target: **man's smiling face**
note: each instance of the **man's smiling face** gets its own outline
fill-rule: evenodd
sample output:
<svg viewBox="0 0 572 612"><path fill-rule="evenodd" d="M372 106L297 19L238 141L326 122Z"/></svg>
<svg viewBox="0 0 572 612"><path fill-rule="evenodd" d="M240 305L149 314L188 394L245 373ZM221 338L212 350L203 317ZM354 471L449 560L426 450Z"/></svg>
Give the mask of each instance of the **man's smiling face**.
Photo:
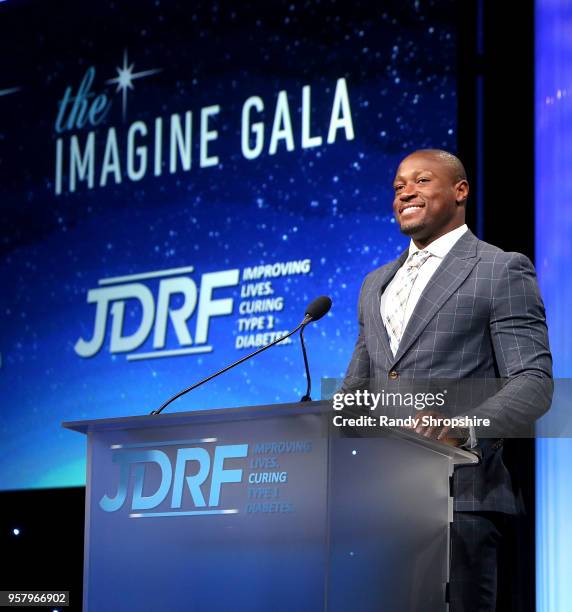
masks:
<svg viewBox="0 0 572 612"><path fill-rule="evenodd" d="M394 214L402 233L412 237L418 247L426 246L444 234L462 225L465 221L465 201L468 195L468 184L466 179L456 176L454 167L445 160L430 152L416 152L404 159L399 166L393 185L395 194L393 205Z"/></svg>

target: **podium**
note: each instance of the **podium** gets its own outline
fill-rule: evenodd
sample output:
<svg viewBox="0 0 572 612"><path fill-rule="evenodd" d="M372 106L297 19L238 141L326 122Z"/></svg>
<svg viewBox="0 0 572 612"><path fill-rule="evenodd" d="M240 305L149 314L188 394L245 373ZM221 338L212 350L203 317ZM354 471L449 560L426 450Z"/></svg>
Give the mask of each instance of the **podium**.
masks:
<svg viewBox="0 0 572 612"><path fill-rule="evenodd" d="M386 428L366 437L350 437L332 424L333 412L329 401L69 422L64 427L87 435L87 481L83 611L117 610L123 612L237 612L326 611L445 612L449 561L449 525L453 515L449 481L454 467L478 462L472 453L423 438L406 431Z"/></svg>

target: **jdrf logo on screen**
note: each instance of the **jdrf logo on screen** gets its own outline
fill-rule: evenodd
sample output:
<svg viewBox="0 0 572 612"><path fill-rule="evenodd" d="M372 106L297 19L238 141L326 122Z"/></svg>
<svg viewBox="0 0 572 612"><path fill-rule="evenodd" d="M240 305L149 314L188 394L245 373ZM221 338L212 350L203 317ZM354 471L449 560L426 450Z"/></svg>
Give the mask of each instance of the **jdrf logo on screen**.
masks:
<svg viewBox="0 0 572 612"><path fill-rule="evenodd" d="M138 360L187 354L212 352L212 346L208 345L209 324L212 318L232 314L234 300L230 297L213 298L213 292L233 287L239 284L239 269L232 269L202 274L199 287L189 275L194 267L188 267L157 271L98 280L100 287L88 291L87 302L95 305L95 316L91 339L79 338L74 347L75 353L84 358L93 357L102 347L106 336L107 322L111 318L110 353L128 353L127 360ZM165 350L170 321L177 343L177 348ZM146 342L153 331L152 351L131 353ZM189 330L188 321L196 313L196 323L193 337ZM159 279L156 294L146 283Z"/></svg>
<svg viewBox="0 0 572 612"><path fill-rule="evenodd" d="M225 467L225 460L247 458L248 444L216 445L211 453L203 447L178 447L173 463L171 458L166 452L156 449L149 450L131 449L127 446L119 445L113 448L113 463L117 464L119 469L119 481L116 494L111 497L106 493L99 501L100 508L106 512L115 512L127 505L131 518L179 516L190 516L210 514L235 514L239 510L235 508L221 508L220 504L222 487L231 483L241 483L243 478L243 469ZM194 475L186 476L187 468L189 463L195 464L189 469ZM149 512L162 504L161 511ZM131 480L134 486L129 486Z"/></svg>

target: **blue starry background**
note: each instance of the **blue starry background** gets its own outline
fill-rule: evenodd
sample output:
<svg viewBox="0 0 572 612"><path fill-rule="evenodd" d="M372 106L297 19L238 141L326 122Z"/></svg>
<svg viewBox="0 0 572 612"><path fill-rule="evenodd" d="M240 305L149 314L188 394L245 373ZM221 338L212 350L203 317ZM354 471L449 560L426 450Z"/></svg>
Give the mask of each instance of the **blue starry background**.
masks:
<svg viewBox="0 0 572 612"><path fill-rule="evenodd" d="M246 353L235 348L240 287L217 290L216 297L234 297L234 314L211 319L208 341L213 353L128 362L123 354L110 354L108 339L96 356L84 360L73 351L77 339L91 339L95 308L85 300L99 279L193 265L196 283L203 273L308 258L312 260L311 274L273 279L274 294L284 296L285 308L276 314L276 329L291 329L301 320L306 304L321 293L332 297L332 311L306 331L316 399L321 377L340 377L346 369L356 337L356 306L360 284L368 271L395 258L408 245L391 218L392 178L400 159L413 149L425 147L456 148L455 18L452 1L317 2L138 2L58 3L57 16L51 3L37 1L0 4L0 55L0 90L17 87L18 91L0 97L0 276L3 282L0 297L0 489L79 485L85 482L85 439L60 427L61 421L145 414L175 392ZM75 192L54 193L56 110L66 87L76 88L89 66L96 69L93 92L105 92L113 104L104 122L95 129L96 186L108 128L116 127L124 182L90 190L82 183ZM177 411L295 401L306 391L303 363L298 341L273 349L169 407ZM163 117L166 135L170 114L193 111L193 165L190 170L154 177L151 169L139 183L125 177L127 126L139 119L152 128L155 117ZM265 147L257 160L245 160L240 148L242 103L254 94L264 101ZM347 80L355 137L349 142L341 129L334 144L325 144L336 80ZM282 141L275 156L267 154L276 98L281 89L287 92L296 148L288 152ZM220 157L217 167L199 168L198 136L200 108L215 104L222 108L211 126L220 134L208 151ZM121 92L105 81L116 77L126 51L135 71L161 70L133 82L123 118ZM302 86L311 85L311 134L323 136L322 146L301 149ZM136 327L140 313L133 304L128 310L125 333ZM173 328L169 328L166 348L178 348ZM88 128L64 135L65 143L73 133L83 142ZM156 296L157 281L144 281ZM152 350L151 337L138 351ZM193 336L197 313L188 322Z"/></svg>

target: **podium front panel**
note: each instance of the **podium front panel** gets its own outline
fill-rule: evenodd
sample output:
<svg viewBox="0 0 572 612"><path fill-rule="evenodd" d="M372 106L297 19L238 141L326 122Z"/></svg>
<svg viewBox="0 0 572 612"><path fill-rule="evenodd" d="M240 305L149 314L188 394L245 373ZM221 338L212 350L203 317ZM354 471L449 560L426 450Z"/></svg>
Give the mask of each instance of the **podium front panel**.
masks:
<svg viewBox="0 0 572 612"><path fill-rule="evenodd" d="M310 414L228 420L228 415L171 427L147 426L133 429L101 430L89 435L87 512L85 610L181 611L276 610L323 610L326 563L327 440L321 416Z"/></svg>
<svg viewBox="0 0 572 612"><path fill-rule="evenodd" d="M88 434L88 464L84 582L84 611L115 610L145 612L267 612L298 611L365 612L445 612L449 554L449 527L453 512L449 478L455 465L476 463L475 455L398 429L373 430L368 437L345 437L348 433L332 426L331 408L328 402L199 412L66 423L66 427Z"/></svg>

